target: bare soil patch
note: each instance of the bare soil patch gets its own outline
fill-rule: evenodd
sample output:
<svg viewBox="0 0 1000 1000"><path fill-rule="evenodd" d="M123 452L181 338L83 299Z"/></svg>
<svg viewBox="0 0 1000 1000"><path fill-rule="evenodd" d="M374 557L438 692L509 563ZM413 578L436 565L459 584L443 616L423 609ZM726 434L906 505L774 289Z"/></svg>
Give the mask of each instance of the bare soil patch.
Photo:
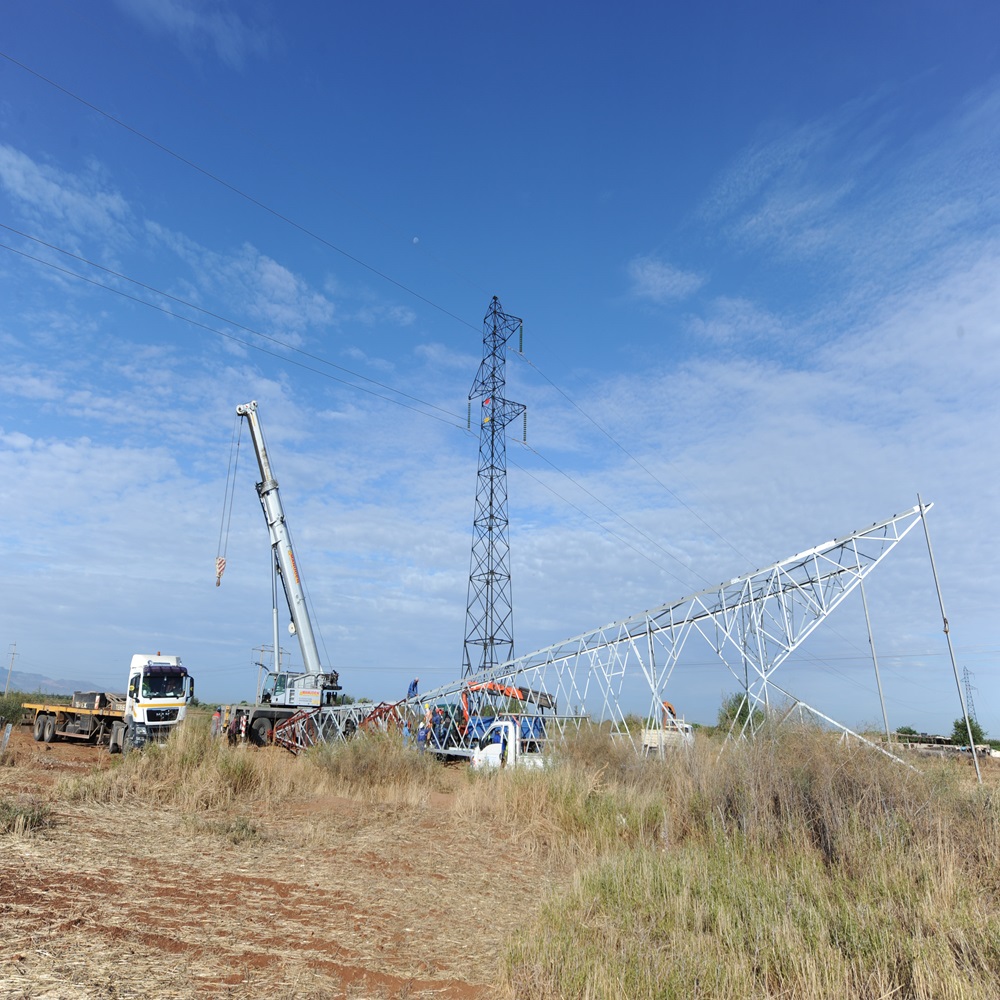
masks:
<svg viewBox="0 0 1000 1000"><path fill-rule="evenodd" d="M335 797L294 802L282 808L192 814L173 808L68 804L55 798L55 780L113 764L105 749L61 743L36 744L26 729L17 729L13 738L12 763L0 768L0 796L37 798L51 803L54 821L50 829L0 838L0 996L33 998L320 997L438 998L453 1000L491 996L502 943L513 929L536 912L543 891L570 875L539 856L528 855L501 831L480 829L454 812L455 792L435 794L418 807L387 803L371 805Z"/></svg>

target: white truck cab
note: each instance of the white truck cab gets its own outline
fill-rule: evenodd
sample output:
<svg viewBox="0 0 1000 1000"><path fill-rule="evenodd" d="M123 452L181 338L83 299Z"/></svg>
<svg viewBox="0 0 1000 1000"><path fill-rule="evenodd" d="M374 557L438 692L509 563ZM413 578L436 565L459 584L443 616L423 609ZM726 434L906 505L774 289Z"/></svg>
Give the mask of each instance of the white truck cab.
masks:
<svg viewBox="0 0 1000 1000"><path fill-rule="evenodd" d="M123 720L114 724L109 748L112 753L142 747L148 742L165 742L169 735L185 717L187 704L194 698L194 681L178 656L166 656L157 654L134 654L131 659Z"/></svg>
<svg viewBox="0 0 1000 1000"><path fill-rule="evenodd" d="M522 738L521 728L516 720L507 719L494 722L486 731L479 741L481 747L473 752L471 759L471 768L486 770L495 768L518 767L543 767L545 759L541 753L535 750L529 752L525 750L526 740Z"/></svg>

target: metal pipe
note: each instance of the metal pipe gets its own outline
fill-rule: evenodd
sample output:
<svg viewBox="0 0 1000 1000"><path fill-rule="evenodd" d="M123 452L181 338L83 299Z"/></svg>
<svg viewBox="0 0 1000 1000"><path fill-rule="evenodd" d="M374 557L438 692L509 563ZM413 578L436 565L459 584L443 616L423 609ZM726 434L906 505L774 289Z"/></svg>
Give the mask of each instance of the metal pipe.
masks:
<svg viewBox="0 0 1000 1000"><path fill-rule="evenodd" d="M882 687L873 634L867 602L863 577L859 583L871 651L886 736L887 744L891 744L890 726L888 722L885 701Z"/></svg>
<svg viewBox="0 0 1000 1000"><path fill-rule="evenodd" d="M976 771L978 782L982 785L982 778L975 744L959 675L953 647L941 589L936 568L923 502L918 492L917 498L928 550L932 572L937 592L943 623L943 627L953 668L958 693Z"/></svg>

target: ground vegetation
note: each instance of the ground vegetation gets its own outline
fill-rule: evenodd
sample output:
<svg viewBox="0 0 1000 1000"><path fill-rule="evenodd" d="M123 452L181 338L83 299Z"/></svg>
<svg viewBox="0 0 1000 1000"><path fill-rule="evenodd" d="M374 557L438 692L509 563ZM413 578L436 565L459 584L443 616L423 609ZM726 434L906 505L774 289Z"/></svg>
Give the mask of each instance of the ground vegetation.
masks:
<svg viewBox="0 0 1000 1000"><path fill-rule="evenodd" d="M991 995L1000 977L1000 800L993 759L984 760L984 785L977 785L966 754L943 758L907 757L905 764L816 728L762 728L752 742L699 736L693 748L659 760L643 760L604 727L591 726L553 752L548 768L480 775L417 752L391 734L372 734L295 758L280 749L234 746L209 736L207 716L198 713L170 744L114 759L98 748L36 744L22 731L0 779L0 989L17 996L474 998L746 998L840 1000L845 996L969 1000ZM156 933L144 930L155 911Z"/></svg>

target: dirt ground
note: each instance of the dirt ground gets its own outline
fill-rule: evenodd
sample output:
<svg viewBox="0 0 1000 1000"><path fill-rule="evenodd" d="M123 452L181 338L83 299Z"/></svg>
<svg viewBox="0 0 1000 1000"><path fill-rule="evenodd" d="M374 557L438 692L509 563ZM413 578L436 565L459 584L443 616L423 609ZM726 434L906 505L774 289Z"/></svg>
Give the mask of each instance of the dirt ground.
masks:
<svg viewBox="0 0 1000 1000"><path fill-rule="evenodd" d="M69 804L52 796L57 779L112 765L106 749L61 743L35 743L26 727L18 727L11 740L13 764L0 768L0 797L31 796L51 804L55 821L49 829L0 837L0 997L63 998L267 997L272 998L436 998L456 1000L500 995L494 987L503 941L527 913L535 913L544 892L569 873L546 870L544 862L456 813L454 793L439 793L423 806L366 805L347 799L308 800L276 812L185 815L178 809ZM232 836L233 823L242 824L243 837Z"/></svg>

